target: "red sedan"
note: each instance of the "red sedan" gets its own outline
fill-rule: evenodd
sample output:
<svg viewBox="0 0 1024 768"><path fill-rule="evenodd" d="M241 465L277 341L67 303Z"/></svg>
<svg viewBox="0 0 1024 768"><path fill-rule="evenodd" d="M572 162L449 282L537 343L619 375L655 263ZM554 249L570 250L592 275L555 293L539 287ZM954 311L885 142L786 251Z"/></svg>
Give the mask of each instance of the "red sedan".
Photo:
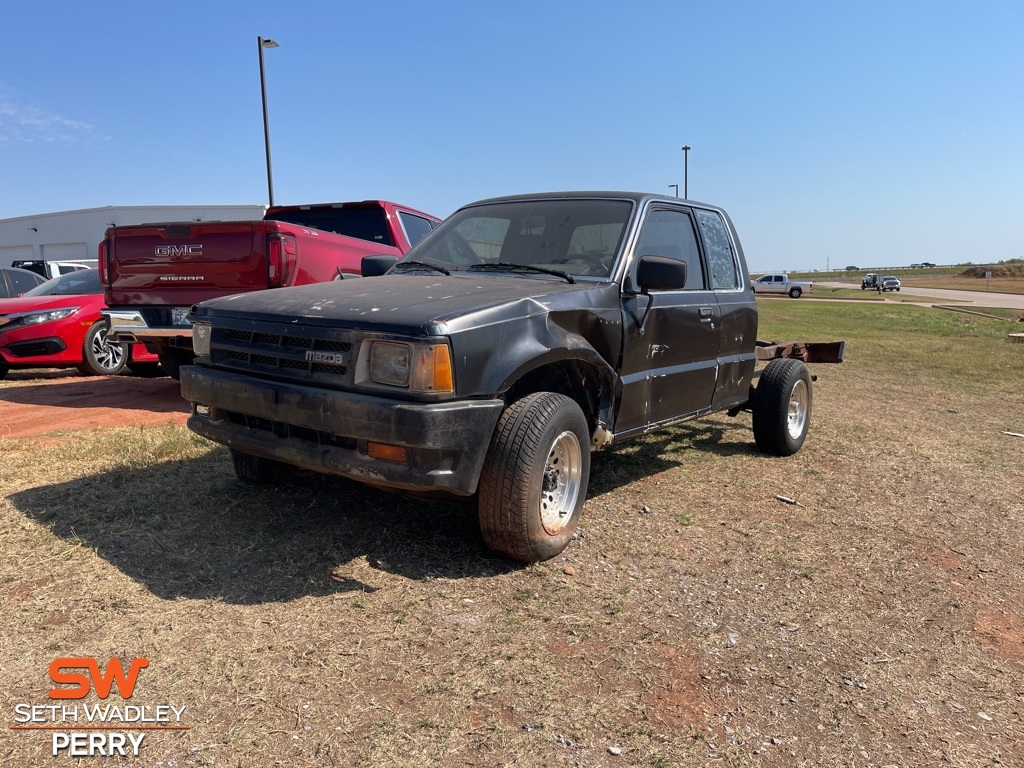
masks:
<svg viewBox="0 0 1024 768"><path fill-rule="evenodd" d="M87 375L112 375L121 372L126 366L134 370L155 366L158 357L146 351L143 345L126 345L106 340L106 323L99 311L106 306L97 269L72 272L49 280L28 291L18 298L0 299L0 379L11 369L67 367L74 366Z"/></svg>

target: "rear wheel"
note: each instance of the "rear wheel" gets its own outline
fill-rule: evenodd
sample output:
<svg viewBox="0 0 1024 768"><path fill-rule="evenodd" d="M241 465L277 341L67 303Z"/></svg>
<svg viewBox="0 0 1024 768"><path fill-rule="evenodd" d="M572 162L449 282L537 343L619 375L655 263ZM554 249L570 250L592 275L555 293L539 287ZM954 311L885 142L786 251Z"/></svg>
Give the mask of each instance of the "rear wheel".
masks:
<svg viewBox="0 0 1024 768"><path fill-rule="evenodd" d="M761 374L754 394L753 428L756 445L763 452L783 456L795 454L803 444L809 428L812 395L810 375L803 362L793 359L778 359L770 362Z"/></svg>
<svg viewBox="0 0 1024 768"><path fill-rule="evenodd" d="M795 299L800 297L802 293L802 289L798 287L792 287L789 292L789 296Z"/></svg>
<svg viewBox="0 0 1024 768"><path fill-rule="evenodd" d="M161 365L164 369L166 373L176 380L180 380L180 367L186 365L191 365L194 359L194 354L183 349L162 346L156 351Z"/></svg>
<svg viewBox="0 0 1024 768"><path fill-rule="evenodd" d="M586 497L590 465L589 427L577 402L561 394L543 392L530 395L514 403L502 414L491 441L481 475L479 491L479 520L482 536L491 549L512 559L527 562L547 560L559 554L568 544L577 526Z"/></svg>
<svg viewBox="0 0 1024 768"><path fill-rule="evenodd" d="M83 373L87 375L114 375L120 373L125 367L127 360L127 350L125 345L108 338L108 329L105 321L98 321L91 326L84 339L82 354L83 360L77 367Z"/></svg>

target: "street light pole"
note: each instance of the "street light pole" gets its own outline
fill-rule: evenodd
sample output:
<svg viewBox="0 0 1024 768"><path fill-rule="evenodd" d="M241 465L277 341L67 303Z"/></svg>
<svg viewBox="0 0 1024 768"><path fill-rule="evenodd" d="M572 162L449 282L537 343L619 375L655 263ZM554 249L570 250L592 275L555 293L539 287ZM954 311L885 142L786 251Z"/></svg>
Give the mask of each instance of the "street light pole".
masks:
<svg viewBox="0 0 1024 768"><path fill-rule="evenodd" d="M680 149L684 152L684 199L688 199L688 153L692 147L688 146L684 146Z"/></svg>
<svg viewBox="0 0 1024 768"><path fill-rule="evenodd" d="M263 49L280 47L274 40L258 37L258 46L264 129L269 201L270 206L274 205L270 142L269 137L269 126Z"/></svg>
<svg viewBox="0 0 1024 768"><path fill-rule="evenodd" d="M668 187L670 188L674 188L675 193L675 197L678 198L679 196L679 185L677 184L669 184Z"/></svg>

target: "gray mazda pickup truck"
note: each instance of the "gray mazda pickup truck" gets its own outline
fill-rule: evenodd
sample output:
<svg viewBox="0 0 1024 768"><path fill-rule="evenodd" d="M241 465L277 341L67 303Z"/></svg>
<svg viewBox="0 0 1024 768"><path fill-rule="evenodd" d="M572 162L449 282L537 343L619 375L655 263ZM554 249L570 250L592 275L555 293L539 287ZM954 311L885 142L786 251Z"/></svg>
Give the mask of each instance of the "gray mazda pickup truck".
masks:
<svg viewBox="0 0 1024 768"><path fill-rule="evenodd" d="M758 342L757 309L741 247L732 223L723 209L693 201L639 193L569 192L495 198L470 204L453 214L404 257L367 257L361 278L212 299L191 308L196 365L182 368L182 395L192 403L191 430L230 448L237 477L249 483L277 482L302 469L335 474L383 488L476 498L482 535L489 548L526 563L554 557L567 546L577 526L587 494L592 452L689 419L720 411L752 410L754 441L765 452L790 456L804 444L811 412L812 381L804 362L840 362L844 343Z"/></svg>

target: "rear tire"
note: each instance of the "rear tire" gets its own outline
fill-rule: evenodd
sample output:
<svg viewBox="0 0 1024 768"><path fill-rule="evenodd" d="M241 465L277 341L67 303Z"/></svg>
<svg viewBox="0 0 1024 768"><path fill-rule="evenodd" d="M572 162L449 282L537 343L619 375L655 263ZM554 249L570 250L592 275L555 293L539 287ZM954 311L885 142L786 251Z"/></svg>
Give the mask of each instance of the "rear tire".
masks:
<svg viewBox="0 0 1024 768"><path fill-rule="evenodd" d="M792 287L789 292L789 296L795 299L800 297L802 293L802 289L798 287Z"/></svg>
<svg viewBox="0 0 1024 768"><path fill-rule="evenodd" d="M810 374L802 361L786 358L771 361L761 374L754 394L753 411L753 428L756 445L763 452L780 456L794 455L803 445L809 428L812 394Z"/></svg>
<svg viewBox="0 0 1024 768"><path fill-rule="evenodd" d="M186 365L191 365L194 359L194 354L185 350L171 347L161 346L157 351L158 358L166 373L176 380L180 380L180 367Z"/></svg>
<svg viewBox="0 0 1024 768"><path fill-rule="evenodd" d="M590 465L590 434L585 416L576 402L561 394L542 392L530 395L514 403L504 411L494 432L481 474L478 498L479 523L483 539L489 548L507 557L524 562L543 561L554 557L564 550L575 532L586 498Z"/></svg>
<svg viewBox="0 0 1024 768"><path fill-rule="evenodd" d="M101 320L91 326L85 336L82 352L82 361L77 367L84 375L115 375L121 372L126 365L128 354L126 345L108 339L108 330L106 322Z"/></svg>

